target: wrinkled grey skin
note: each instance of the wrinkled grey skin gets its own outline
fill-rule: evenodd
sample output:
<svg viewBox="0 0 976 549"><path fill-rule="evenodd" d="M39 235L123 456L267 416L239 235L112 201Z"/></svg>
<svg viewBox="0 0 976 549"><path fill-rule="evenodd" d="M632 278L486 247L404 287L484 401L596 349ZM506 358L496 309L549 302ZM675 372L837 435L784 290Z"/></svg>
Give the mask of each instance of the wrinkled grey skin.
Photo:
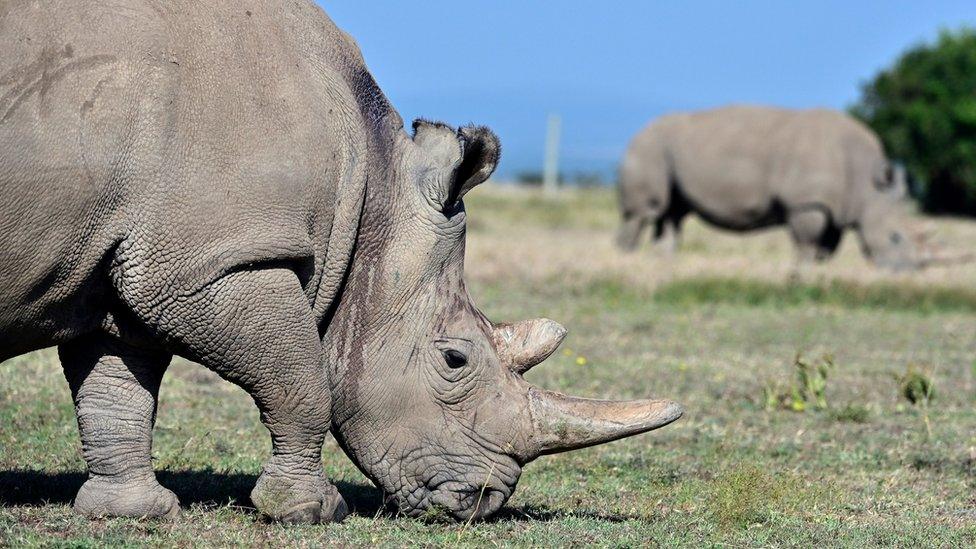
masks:
<svg viewBox="0 0 976 549"><path fill-rule="evenodd" d="M462 280L466 212L460 197L489 176L499 159L499 142L488 129L417 122L409 135L362 63L356 44L309 1L251 3L74 0L61 2L6 1L0 7L0 360L56 344L74 398L88 477L73 506L87 516L173 517L179 510L176 495L156 482L150 456L159 382L174 354L195 360L251 394L272 437L273 451L251 496L258 510L275 520L311 522L340 520L348 509L321 469L321 446L330 430L354 462L406 512L417 515L437 505L459 519L493 514L511 494L524 464L541 455L596 444L660 427L680 417L681 408L669 401L608 402L568 397L531 387L521 375L555 350L566 331L548 319L493 325L471 303Z"/></svg>
<svg viewBox="0 0 976 549"><path fill-rule="evenodd" d="M621 164L619 196L623 220L617 242L623 249L634 249L644 228L652 227L655 240L672 249L676 245L682 219L693 211L715 226L739 232L777 225L787 224L796 245L800 261L826 260L836 251L844 230L853 228L859 236L864 254L877 265L897 270L921 267L925 262L917 243L906 231L903 199L907 190L904 171L886 160L880 141L867 127L843 113L827 110L792 110L747 106L733 106L714 110L664 116L643 129L632 141Z"/></svg>

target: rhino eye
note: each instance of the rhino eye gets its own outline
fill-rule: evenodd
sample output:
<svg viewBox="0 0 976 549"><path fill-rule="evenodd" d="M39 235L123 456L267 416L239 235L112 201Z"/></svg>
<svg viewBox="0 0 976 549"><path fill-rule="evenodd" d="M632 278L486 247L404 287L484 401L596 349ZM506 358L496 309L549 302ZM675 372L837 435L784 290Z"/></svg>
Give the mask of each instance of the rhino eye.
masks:
<svg viewBox="0 0 976 549"><path fill-rule="evenodd" d="M898 244L901 242L902 238L901 234L896 232L894 232L890 234L890 239L893 245L894 244Z"/></svg>
<svg viewBox="0 0 976 549"><path fill-rule="evenodd" d="M443 354L446 364L453 369L461 368L467 364L467 357L459 351L452 349L443 351Z"/></svg>

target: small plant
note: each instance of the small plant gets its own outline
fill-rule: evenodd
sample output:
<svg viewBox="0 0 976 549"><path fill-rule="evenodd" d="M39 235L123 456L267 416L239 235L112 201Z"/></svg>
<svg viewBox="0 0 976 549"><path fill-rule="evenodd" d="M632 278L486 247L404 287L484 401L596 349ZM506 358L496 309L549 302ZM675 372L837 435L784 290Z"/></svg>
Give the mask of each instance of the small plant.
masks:
<svg viewBox="0 0 976 549"><path fill-rule="evenodd" d="M826 398L827 377L829 372L834 366L833 357L828 354L823 356L819 364L815 366L803 360L801 355L798 353L795 359L794 364L797 369L797 377L805 399L812 399L817 410L825 410L828 406Z"/></svg>
<svg viewBox="0 0 976 549"><path fill-rule="evenodd" d="M927 440L931 439L932 435L931 425L929 417L929 407L935 397L934 385L929 374L914 364L909 364L904 374L896 377L901 395L914 406L920 409L926 430Z"/></svg>
<svg viewBox="0 0 976 549"><path fill-rule="evenodd" d="M763 387L763 396L764 406L766 410L770 411L782 409L797 412L802 412L806 410L807 404L802 392L795 383L783 384L772 382Z"/></svg>
<svg viewBox="0 0 976 549"><path fill-rule="evenodd" d="M785 409L797 412L803 412L811 406L818 410L824 410L828 408L828 403L826 398L827 380L829 372L834 366L833 358L829 355L824 355L819 363L815 365L804 360L798 353L794 361L795 377L793 381L787 385L776 383L770 383L763 387L763 400L766 410Z"/></svg>
<svg viewBox="0 0 976 549"><path fill-rule="evenodd" d="M927 374L914 364L909 364L905 373L897 377L901 394L906 399L913 405L927 407L932 400L934 400L935 394L933 383Z"/></svg>

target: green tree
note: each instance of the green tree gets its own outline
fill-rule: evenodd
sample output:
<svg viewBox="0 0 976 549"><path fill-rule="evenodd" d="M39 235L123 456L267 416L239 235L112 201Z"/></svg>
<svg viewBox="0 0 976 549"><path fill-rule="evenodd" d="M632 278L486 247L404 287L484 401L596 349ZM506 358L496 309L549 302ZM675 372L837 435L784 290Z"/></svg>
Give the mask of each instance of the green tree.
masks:
<svg viewBox="0 0 976 549"><path fill-rule="evenodd" d="M929 212L976 214L976 29L964 28L955 32L943 31L935 43L916 46L902 55L891 68L884 70L863 87L861 100L851 108L853 114L864 121L879 134L890 156L903 162L918 184L916 190L924 208Z"/></svg>

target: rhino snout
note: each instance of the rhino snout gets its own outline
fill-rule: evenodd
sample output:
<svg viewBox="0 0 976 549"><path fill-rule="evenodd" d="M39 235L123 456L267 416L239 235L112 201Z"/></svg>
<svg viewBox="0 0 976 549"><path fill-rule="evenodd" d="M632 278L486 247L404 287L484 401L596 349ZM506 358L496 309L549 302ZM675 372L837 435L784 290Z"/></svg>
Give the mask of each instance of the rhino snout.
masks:
<svg viewBox="0 0 976 549"><path fill-rule="evenodd" d="M477 520L491 515L498 511L511 495L511 488L490 480L480 485L462 482L446 482L430 490L429 499L433 505L447 510L455 520Z"/></svg>

